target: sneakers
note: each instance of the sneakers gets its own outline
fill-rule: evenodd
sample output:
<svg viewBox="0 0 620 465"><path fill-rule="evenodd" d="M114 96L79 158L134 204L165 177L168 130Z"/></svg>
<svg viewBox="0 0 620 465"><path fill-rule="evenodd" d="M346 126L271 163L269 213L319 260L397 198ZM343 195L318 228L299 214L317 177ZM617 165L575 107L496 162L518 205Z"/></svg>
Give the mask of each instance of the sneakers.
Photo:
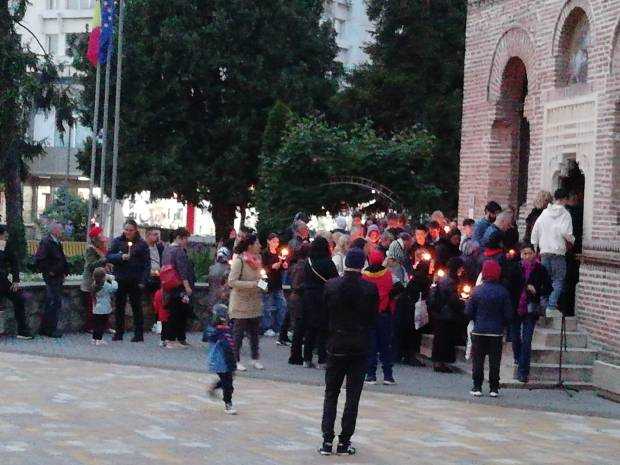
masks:
<svg viewBox="0 0 620 465"><path fill-rule="evenodd" d="M493 398L497 398L499 395L500 394L496 391L491 391L489 394L489 396Z"/></svg>
<svg viewBox="0 0 620 465"><path fill-rule="evenodd" d="M180 345L184 346L185 347L191 347L191 344L185 340L183 341L178 341Z"/></svg>
<svg viewBox="0 0 620 465"><path fill-rule="evenodd" d="M482 394L481 390L478 390L474 389L470 391L470 394L475 397L481 397L482 395Z"/></svg>
<svg viewBox="0 0 620 465"><path fill-rule="evenodd" d="M142 335L134 335L131 340L131 342L144 342L144 339Z"/></svg>
<svg viewBox="0 0 620 465"><path fill-rule="evenodd" d="M112 339L112 341L122 341L123 339L123 335L124 334L116 332L118 333L115 333Z"/></svg>
<svg viewBox="0 0 620 465"><path fill-rule="evenodd" d="M276 345L280 346L284 346L285 347L289 345L289 341L283 340L278 339L276 342Z"/></svg>
<svg viewBox="0 0 620 465"><path fill-rule="evenodd" d="M332 455L333 451L333 443L324 441L322 445L318 450L319 455L328 456Z"/></svg>
<svg viewBox="0 0 620 465"><path fill-rule="evenodd" d="M237 413L237 412L232 403L226 403L225 405L224 412L227 414L232 415L236 415Z"/></svg>
<svg viewBox="0 0 620 465"><path fill-rule="evenodd" d="M273 329L268 329L268 330L264 332L264 336L269 337L275 337L276 335L275 331L271 330Z"/></svg>
<svg viewBox="0 0 620 465"><path fill-rule="evenodd" d="M304 361L303 363L303 367L306 368L315 368L315 365L310 361Z"/></svg>
<svg viewBox="0 0 620 465"><path fill-rule="evenodd" d="M244 365L239 362L237 362L237 371L243 372L247 371L247 369Z"/></svg>
<svg viewBox="0 0 620 465"><path fill-rule="evenodd" d="M376 385L377 383L376 377L367 376L364 382L369 385Z"/></svg>
<svg viewBox="0 0 620 465"><path fill-rule="evenodd" d="M23 331L19 333L18 333L16 337L17 339L24 340L30 340L34 339L34 336L28 331Z"/></svg>
<svg viewBox="0 0 620 465"><path fill-rule="evenodd" d="M263 364L256 360L252 362L252 365L255 369L260 370L264 370L264 365L261 365Z"/></svg>
<svg viewBox="0 0 620 465"><path fill-rule="evenodd" d="M318 363L317 368L320 370L326 370L326 363Z"/></svg>
<svg viewBox="0 0 620 465"><path fill-rule="evenodd" d="M215 385L211 385L207 390L207 396L212 400L218 400L218 396L215 387Z"/></svg>
<svg viewBox="0 0 620 465"><path fill-rule="evenodd" d="M337 455L341 456L346 455L347 455L351 456L356 454L356 449L349 443L345 444L338 444L337 449Z"/></svg>
<svg viewBox="0 0 620 465"><path fill-rule="evenodd" d="M393 377L387 377L389 378L384 378L383 383L385 385L395 385L396 383L396 382Z"/></svg>

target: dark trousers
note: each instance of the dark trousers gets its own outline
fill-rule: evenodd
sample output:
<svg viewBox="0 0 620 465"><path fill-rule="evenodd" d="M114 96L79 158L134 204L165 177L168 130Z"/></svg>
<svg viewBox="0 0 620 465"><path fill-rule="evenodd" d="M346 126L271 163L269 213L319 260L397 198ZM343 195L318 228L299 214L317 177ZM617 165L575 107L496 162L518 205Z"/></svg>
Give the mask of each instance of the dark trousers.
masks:
<svg viewBox="0 0 620 465"><path fill-rule="evenodd" d="M93 298L91 292L87 292L81 291L82 301L83 306L86 312L86 319L83 331L88 332L93 331L93 324L94 326L93 317Z"/></svg>
<svg viewBox="0 0 620 465"><path fill-rule="evenodd" d="M43 316L40 328L40 333L46 335L50 335L56 331L57 329L59 314L62 304L62 281L57 280L45 279L46 288L45 303Z"/></svg>
<svg viewBox="0 0 620 465"><path fill-rule="evenodd" d="M238 362L240 359L240 351L244 337L247 333L250 339L251 354L252 360L258 360L259 356L259 334L261 322L261 317L255 318L234 319L234 323L233 331L235 342L235 357Z"/></svg>
<svg viewBox="0 0 620 465"><path fill-rule="evenodd" d="M132 315L134 330L134 336L137 338L143 338L143 322L142 299L142 291L137 280L118 280L118 290L116 294L115 318L116 326L116 337L123 337L125 326L125 311L127 300L129 299L132 311Z"/></svg>
<svg viewBox="0 0 620 465"><path fill-rule="evenodd" d="M109 314L92 314L92 328L93 326L92 334L93 340L101 340L103 335L107 328L109 318Z"/></svg>
<svg viewBox="0 0 620 465"><path fill-rule="evenodd" d="M512 345L515 362L518 364L518 376L525 379L529 376L532 340L537 320L537 317L530 314L523 317L518 317L513 320L513 326Z"/></svg>
<svg viewBox="0 0 620 465"><path fill-rule="evenodd" d="M29 330L25 315L25 299L23 294L21 291L15 292L10 289L10 285L6 285L6 289L2 289L0 292L0 297L4 297L11 301L17 326L17 330L18 334L26 334Z"/></svg>
<svg viewBox="0 0 620 465"><path fill-rule="evenodd" d="M218 373L219 380L212 386L214 390L218 389L222 389L223 393L223 400L226 404L230 404L232 401L232 395L234 391L233 382L233 372L228 372L224 373Z"/></svg>
<svg viewBox="0 0 620 465"><path fill-rule="evenodd" d="M409 309L405 304L397 305L397 312L393 322L393 355L396 362L410 363L416 359L416 354L420 352L421 338L422 335L421 330L415 330L414 322Z"/></svg>
<svg viewBox="0 0 620 465"><path fill-rule="evenodd" d="M326 384L322 422L322 430L324 441L332 443L335 436L334 428L337 412L338 400L342 385L346 376L346 400L341 423L341 432L338 441L343 444L348 444L355 430L359 403L364 384L364 380L367 369L367 357L335 357L330 355L327 360L325 379Z"/></svg>
<svg viewBox="0 0 620 465"><path fill-rule="evenodd" d="M473 373L473 384L474 390L481 390L484 379L484 369L485 359L488 354L489 360L489 385L491 391L496 392L499 390L500 376L500 369L503 339L502 336L490 336L472 335L472 351Z"/></svg>
<svg viewBox="0 0 620 465"><path fill-rule="evenodd" d="M432 361L436 363L454 363L456 360L456 353L455 349L457 341L459 337L459 322L440 320L435 320L433 323L433 332L434 336L433 340L432 357Z"/></svg>
<svg viewBox="0 0 620 465"><path fill-rule="evenodd" d="M309 324L307 320L303 318L298 318L295 323L293 339L291 346L291 360L297 362L311 362L313 358L314 349L318 348L318 363L322 364L325 363L327 357L325 348L327 337L327 331L317 326ZM303 348L303 356L302 353L302 346Z"/></svg>
<svg viewBox="0 0 620 465"><path fill-rule="evenodd" d="M168 320L165 324L166 328L166 340L173 341L185 342L186 340L187 321L191 311L191 307L189 303L184 303L180 295L172 298L169 304L170 315ZM162 324L162 334L164 332Z"/></svg>
<svg viewBox="0 0 620 465"><path fill-rule="evenodd" d="M393 358L392 338L393 320L391 312L387 311L379 314L377 319L376 326L370 330L370 335L371 349L369 357L367 374L369 378L375 378L378 361L377 353L379 354L385 379L390 379L394 376L392 371L393 365L392 356Z"/></svg>
<svg viewBox="0 0 620 465"><path fill-rule="evenodd" d="M284 320L281 326L279 334L279 340L282 341L288 341L288 332L291 325L291 321L290 310L287 308Z"/></svg>

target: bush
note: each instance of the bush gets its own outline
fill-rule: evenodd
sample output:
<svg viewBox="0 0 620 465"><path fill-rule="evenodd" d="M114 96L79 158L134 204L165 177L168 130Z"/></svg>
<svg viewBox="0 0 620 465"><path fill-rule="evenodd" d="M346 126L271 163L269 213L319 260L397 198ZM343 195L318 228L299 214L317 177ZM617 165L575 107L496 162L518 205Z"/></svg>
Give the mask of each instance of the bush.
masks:
<svg viewBox="0 0 620 465"><path fill-rule="evenodd" d="M189 258L193 262L196 280L196 282L206 282L208 277L209 269L213 262L209 249L205 248L204 250L194 250L190 249L188 253Z"/></svg>

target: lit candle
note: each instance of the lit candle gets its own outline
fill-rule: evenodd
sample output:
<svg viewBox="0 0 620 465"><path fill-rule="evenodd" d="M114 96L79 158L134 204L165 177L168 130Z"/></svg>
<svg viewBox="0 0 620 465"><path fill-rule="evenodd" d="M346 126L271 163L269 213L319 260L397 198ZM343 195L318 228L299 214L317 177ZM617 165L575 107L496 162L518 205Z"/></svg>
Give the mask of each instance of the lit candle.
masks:
<svg viewBox="0 0 620 465"><path fill-rule="evenodd" d="M516 251L514 249L510 249L508 253L510 257L514 257L516 255Z"/></svg>
<svg viewBox="0 0 620 465"><path fill-rule="evenodd" d="M471 291L471 286L467 285L464 285L463 288L463 292L467 294L469 294Z"/></svg>
<svg viewBox="0 0 620 465"><path fill-rule="evenodd" d="M447 235L450 231L450 227L446 225L445 227L444 225L444 230Z"/></svg>
<svg viewBox="0 0 620 465"><path fill-rule="evenodd" d="M263 269L260 270L260 275L262 279L267 279L267 274L265 270Z"/></svg>
<svg viewBox="0 0 620 465"><path fill-rule="evenodd" d="M422 258L426 261L430 261L432 258L431 254L427 252L423 254Z"/></svg>
<svg viewBox="0 0 620 465"><path fill-rule="evenodd" d="M130 253L131 248L133 244L130 240L127 244L128 244L128 252Z"/></svg>
<svg viewBox="0 0 620 465"><path fill-rule="evenodd" d="M440 279L441 278L445 277L445 271L443 269L439 269L437 273L437 275Z"/></svg>
<svg viewBox="0 0 620 465"><path fill-rule="evenodd" d="M282 260L286 260L289 254L289 250L287 248L283 248L281 251L280 259Z"/></svg>

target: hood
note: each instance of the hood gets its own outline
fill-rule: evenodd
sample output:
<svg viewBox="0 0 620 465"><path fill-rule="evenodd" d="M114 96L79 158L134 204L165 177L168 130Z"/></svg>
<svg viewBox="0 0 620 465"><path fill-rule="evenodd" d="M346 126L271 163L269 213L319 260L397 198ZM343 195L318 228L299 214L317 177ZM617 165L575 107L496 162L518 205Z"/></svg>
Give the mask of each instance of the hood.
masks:
<svg viewBox="0 0 620 465"><path fill-rule="evenodd" d="M372 265L382 265L384 258L383 254L379 251L375 249L370 252L368 259L369 264Z"/></svg>
<svg viewBox="0 0 620 465"><path fill-rule="evenodd" d="M501 276L501 267L496 261L492 260L488 260L484 262L482 269L482 277L483 281L499 281Z"/></svg>
<svg viewBox="0 0 620 465"><path fill-rule="evenodd" d="M545 210L544 212L549 216L553 218L558 218L567 213L569 212L566 209L563 205L555 204L550 204Z"/></svg>

